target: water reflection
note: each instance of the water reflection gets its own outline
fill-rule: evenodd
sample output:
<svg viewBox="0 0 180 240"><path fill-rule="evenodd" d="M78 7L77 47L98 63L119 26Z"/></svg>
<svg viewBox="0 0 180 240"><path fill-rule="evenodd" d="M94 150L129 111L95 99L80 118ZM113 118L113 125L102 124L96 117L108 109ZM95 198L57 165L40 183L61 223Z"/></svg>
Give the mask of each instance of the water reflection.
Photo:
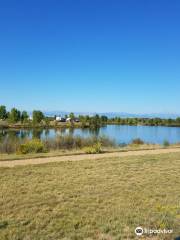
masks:
<svg viewBox="0 0 180 240"><path fill-rule="evenodd" d="M162 127L158 126L153 127L147 126L140 126L112 125L108 125L100 128L94 129L87 129L89 128L82 129L72 128L50 129L42 129L20 130L16 130L0 129L0 141L2 141L7 137L11 139L17 138L22 139L29 138L27 139L35 138L42 139L53 138L57 136L66 135L80 136L85 137L96 136L101 136L103 135L115 140L118 143L127 143L131 142L134 138L141 138L143 141L151 143L157 143L161 144L164 140L168 140L171 143L175 143L180 142L180 128L176 127Z"/></svg>
<svg viewBox="0 0 180 240"><path fill-rule="evenodd" d="M92 128L94 129L89 129L89 133L94 136L99 136L100 130L100 128ZM104 128L103 126L102 129Z"/></svg>
<svg viewBox="0 0 180 240"><path fill-rule="evenodd" d="M0 129L0 142L3 141L3 140L7 134L7 130L6 132L3 128L1 131Z"/></svg>
<svg viewBox="0 0 180 240"><path fill-rule="evenodd" d="M69 128L69 134L72 135L74 134L74 128Z"/></svg>
<svg viewBox="0 0 180 240"><path fill-rule="evenodd" d="M46 129L45 132L45 137L48 138L49 134L49 129Z"/></svg>
<svg viewBox="0 0 180 240"><path fill-rule="evenodd" d="M39 129L33 129L32 132L32 136L33 140L34 138L38 139L42 139L41 138L42 133L46 131L47 130Z"/></svg>

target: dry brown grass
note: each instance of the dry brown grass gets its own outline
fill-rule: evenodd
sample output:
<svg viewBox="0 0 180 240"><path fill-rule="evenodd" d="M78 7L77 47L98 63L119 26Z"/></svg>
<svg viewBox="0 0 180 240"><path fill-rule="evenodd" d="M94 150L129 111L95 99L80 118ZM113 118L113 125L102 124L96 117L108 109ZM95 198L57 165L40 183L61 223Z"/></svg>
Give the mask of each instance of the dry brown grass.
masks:
<svg viewBox="0 0 180 240"><path fill-rule="evenodd" d="M10 168L0 168L0 239L3 240L40 240L50 240L69 239L73 240L96 239L100 240L135 239L134 228L140 225L148 228L165 228L174 230L173 236L165 235L154 236L150 239L156 239L160 240L165 239L171 240L176 236L180 235L180 177L179 173L180 165L180 153L167 154L150 156L140 156L94 160L86 160L82 161L54 163L41 165ZM146 235L143 239L149 239Z"/></svg>

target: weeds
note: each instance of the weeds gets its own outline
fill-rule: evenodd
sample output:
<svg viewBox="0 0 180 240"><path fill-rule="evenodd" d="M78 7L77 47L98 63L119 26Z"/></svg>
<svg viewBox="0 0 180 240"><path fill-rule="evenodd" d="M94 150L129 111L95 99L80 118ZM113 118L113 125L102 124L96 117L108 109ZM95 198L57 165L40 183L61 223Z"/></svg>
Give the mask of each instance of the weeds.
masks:
<svg viewBox="0 0 180 240"><path fill-rule="evenodd" d="M0 142L0 153L17 153L21 154L34 153L39 153L54 150L68 150L79 149L83 149L86 147L93 148L91 149L96 148L97 153L98 151L97 146L99 146L98 143L103 147L115 147L116 145L115 141L112 140L107 137L102 136L100 137L91 137L85 138L78 136L67 135L63 136L58 136L55 138L51 139L49 138L45 140L40 140L36 138L30 140L26 138L21 140L16 137L12 138L14 139L9 138L5 138L4 140Z"/></svg>
<svg viewBox="0 0 180 240"><path fill-rule="evenodd" d="M139 138L137 138L133 140L132 143L132 144L137 145L143 145L144 143L144 141Z"/></svg>
<svg viewBox="0 0 180 240"><path fill-rule="evenodd" d="M170 145L169 141L165 140L164 139L163 146L166 147L170 146Z"/></svg>
<svg viewBox="0 0 180 240"><path fill-rule="evenodd" d="M25 143L20 145L18 149L17 153L21 154L36 153L42 153L47 151L45 146L44 143L37 139L32 139L34 140L31 140Z"/></svg>
<svg viewBox="0 0 180 240"><path fill-rule="evenodd" d="M101 149L102 144L99 142L93 145L94 146L86 147L84 148L84 152L88 154L97 154L102 152L102 147Z"/></svg>

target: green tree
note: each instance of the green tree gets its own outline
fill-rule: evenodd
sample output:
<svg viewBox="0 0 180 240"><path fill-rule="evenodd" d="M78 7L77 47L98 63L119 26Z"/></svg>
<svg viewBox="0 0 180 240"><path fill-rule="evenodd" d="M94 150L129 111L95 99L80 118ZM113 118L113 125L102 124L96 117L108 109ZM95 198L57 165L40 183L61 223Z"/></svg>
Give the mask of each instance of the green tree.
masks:
<svg viewBox="0 0 180 240"><path fill-rule="evenodd" d="M9 118L10 122L15 123L21 120L21 113L18 109L14 108L12 108L9 114Z"/></svg>
<svg viewBox="0 0 180 240"><path fill-rule="evenodd" d="M73 114L72 111L69 115L70 118L73 119L75 118L74 112Z"/></svg>
<svg viewBox="0 0 180 240"><path fill-rule="evenodd" d="M101 122L100 118L98 114L96 114L96 115L90 118L90 127L93 128L99 128L101 126Z"/></svg>
<svg viewBox="0 0 180 240"><path fill-rule="evenodd" d="M21 122L26 122L28 120L29 116L27 112L25 111L24 110L21 114Z"/></svg>
<svg viewBox="0 0 180 240"><path fill-rule="evenodd" d="M5 119L7 118L7 114L6 107L2 105L0 107L0 119L4 120Z"/></svg>
<svg viewBox="0 0 180 240"><path fill-rule="evenodd" d="M177 119L176 117L176 121L179 125L180 123L180 117L178 117Z"/></svg>
<svg viewBox="0 0 180 240"><path fill-rule="evenodd" d="M33 123L35 124L39 123L44 119L44 115L41 111L35 110L33 112Z"/></svg>
<svg viewBox="0 0 180 240"><path fill-rule="evenodd" d="M101 121L103 122L107 122L108 121L108 117L103 115L101 117Z"/></svg>
<svg viewBox="0 0 180 240"><path fill-rule="evenodd" d="M171 125L173 121L172 119L168 119L167 122L168 125Z"/></svg>

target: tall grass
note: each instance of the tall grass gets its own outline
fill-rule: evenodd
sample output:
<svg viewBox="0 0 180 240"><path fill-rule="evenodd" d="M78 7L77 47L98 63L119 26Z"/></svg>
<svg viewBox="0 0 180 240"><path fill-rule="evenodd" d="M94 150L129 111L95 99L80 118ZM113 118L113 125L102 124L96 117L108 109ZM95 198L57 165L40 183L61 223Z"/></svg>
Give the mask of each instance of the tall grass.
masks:
<svg viewBox="0 0 180 240"><path fill-rule="evenodd" d="M131 144L136 145L143 145L144 143L144 141L139 138L135 138L137 139L133 139Z"/></svg>
<svg viewBox="0 0 180 240"><path fill-rule="evenodd" d="M109 138L104 136L98 137L89 137L85 138L78 136L67 135L63 136L59 136L53 139L50 139L44 140L44 143L47 149L49 150L54 149L52 150L65 149L80 149L86 147L92 146L97 143L99 143L104 147L109 147L116 146L116 144L114 140L109 139Z"/></svg>
<svg viewBox="0 0 180 240"><path fill-rule="evenodd" d="M94 146L94 144L100 143L102 147L115 147L116 145L115 141L110 139L109 138L104 136L98 137L89 137L85 138L78 136L66 135L64 136L57 136L56 138L50 139L52 138L48 138L45 140L38 140L36 139L32 140L28 139L10 138L4 138L6 139L0 141L0 153L22 153L24 154L34 152L44 152L44 148L46 151L66 149L66 150L77 149L82 149L85 147L89 147Z"/></svg>
<svg viewBox="0 0 180 240"><path fill-rule="evenodd" d="M20 139L16 138L7 138L9 137L5 138L4 140L0 141L0 152L1 154L6 153L8 154L17 152L18 149L21 144L21 143Z"/></svg>

